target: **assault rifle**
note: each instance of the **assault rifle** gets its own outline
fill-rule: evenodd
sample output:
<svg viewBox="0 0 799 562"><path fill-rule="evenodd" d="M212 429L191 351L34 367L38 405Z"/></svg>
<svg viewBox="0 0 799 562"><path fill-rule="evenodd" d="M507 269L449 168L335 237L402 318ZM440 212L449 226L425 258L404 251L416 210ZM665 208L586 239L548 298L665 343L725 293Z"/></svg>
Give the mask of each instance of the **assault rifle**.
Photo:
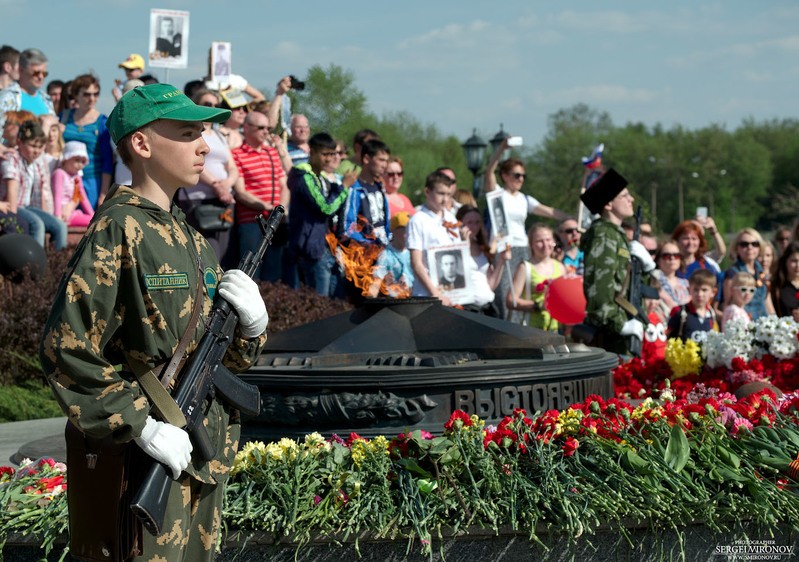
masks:
<svg viewBox="0 0 799 562"><path fill-rule="evenodd" d="M186 418L185 430L189 433L196 455L207 462L215 457L216 451L203 424L204 419L203 406L209 396L218 395L231 406L248 415L255 416L260 413L260 394L257 387L244 382L222 365L222 360L230 344L239 319L237 312L217 293L206 327L206 331L193 354L182 370L173 398ZM156 537L161 531L172 477L163 463L154 461L131 505L131 509L147 531ZM284 206L276 206L266 220L262 215L257 218L264 236L255 254L248 252L242 259L238 267L251 278L258 269L275 232L285 213Z"/></svg>
<svg viewBox="0 0 799 562"><path fill-rule="evenodd" d="M659 295L657 289L643 283L643 265L637 257L632 256L629 277L629 298L625 299L622 294L616 297L616 301L631 317L637 319L643 323L645 330L649 320L643 306L643 298L658 299ZM642 341L634 336L628 336L628 348L634 356L641 357ZM635 223L633 240L638 241L640 234L640 226L642 215L642 207L638 206L635 216Z"/></svg>

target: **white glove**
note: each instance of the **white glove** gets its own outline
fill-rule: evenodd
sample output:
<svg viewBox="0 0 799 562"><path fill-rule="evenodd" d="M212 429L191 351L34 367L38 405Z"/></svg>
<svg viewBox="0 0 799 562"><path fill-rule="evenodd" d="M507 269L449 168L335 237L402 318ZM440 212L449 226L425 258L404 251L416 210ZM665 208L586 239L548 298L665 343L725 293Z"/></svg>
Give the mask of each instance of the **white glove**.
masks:
<svg viewBox="0 0 799 562"><path fill-rule="evenodd" d="M644 324L639 320L634 318L625 322L620 332L621 336L633 336L642 341L643 340Z"/></svg>
<svg viewBox="0 0 799 562"><path fill-rule="evenodd" d="M176 481L184 469L189 465L193 448L189 436L186 431L168 423L157 421L148 415L145 426L140 437L133 439L145 452L156 460L164 464L172 470L173 477Z"/></svg>
<svg viewBox="0 0 799 562"><path fill-rule="evenodd" d="M629 243L631 255L637 258L641 262L644 272L647 273L655 269L656 265L648 250L638 241L634 240Z"/></svg>
<svg viewBox="0 0 799 562"><path fill-rule="evenodd" d="M265 331L268 323L268 315L263 299L260 294L257 284L241 270L233 269L228 271L223 275L218 288L219 294L233 306L239 316L239 324L241 335L246 339L250 339L260 335Z"/></svg>

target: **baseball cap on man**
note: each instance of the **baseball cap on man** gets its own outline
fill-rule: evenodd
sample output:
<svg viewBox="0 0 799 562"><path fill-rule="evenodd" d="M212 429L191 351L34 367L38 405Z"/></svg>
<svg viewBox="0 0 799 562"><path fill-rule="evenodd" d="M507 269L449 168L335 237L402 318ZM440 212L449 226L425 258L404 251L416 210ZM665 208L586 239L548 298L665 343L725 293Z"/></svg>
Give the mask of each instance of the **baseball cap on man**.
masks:
<svg viewBox="0 0 799 562"><path fill-rule="evenodd" d="M118 65L120 68L133 69L139 69L144 70L145 64L144 60L142 56L138 54L130 54L127 59Z"/></svg>
<svg viewBox="0 0 799 562"><path fill-rule="evenodd" d="M115 144L127 135L156 120L165 119L181 121L222 123L228 120L231 114L230 110L197 105L180 90L170 84L158 83L135 88L124 94L109 115L106 125Z"/></svg>

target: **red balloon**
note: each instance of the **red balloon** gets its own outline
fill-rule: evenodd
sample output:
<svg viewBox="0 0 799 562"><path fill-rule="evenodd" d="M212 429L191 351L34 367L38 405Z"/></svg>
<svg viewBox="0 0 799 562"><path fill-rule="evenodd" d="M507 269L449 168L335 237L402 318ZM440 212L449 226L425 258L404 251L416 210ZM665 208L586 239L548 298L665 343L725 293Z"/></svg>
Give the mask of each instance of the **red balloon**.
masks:
<svg viewBox="0 0 799 562"><path fill-rule="evenodd" d="M562 324L578 324L582 322L586 313L586 301L583 291L583 277L579 276L560 277L551 281L547 287L544 302L544 306L553 318Z"/></svg>

